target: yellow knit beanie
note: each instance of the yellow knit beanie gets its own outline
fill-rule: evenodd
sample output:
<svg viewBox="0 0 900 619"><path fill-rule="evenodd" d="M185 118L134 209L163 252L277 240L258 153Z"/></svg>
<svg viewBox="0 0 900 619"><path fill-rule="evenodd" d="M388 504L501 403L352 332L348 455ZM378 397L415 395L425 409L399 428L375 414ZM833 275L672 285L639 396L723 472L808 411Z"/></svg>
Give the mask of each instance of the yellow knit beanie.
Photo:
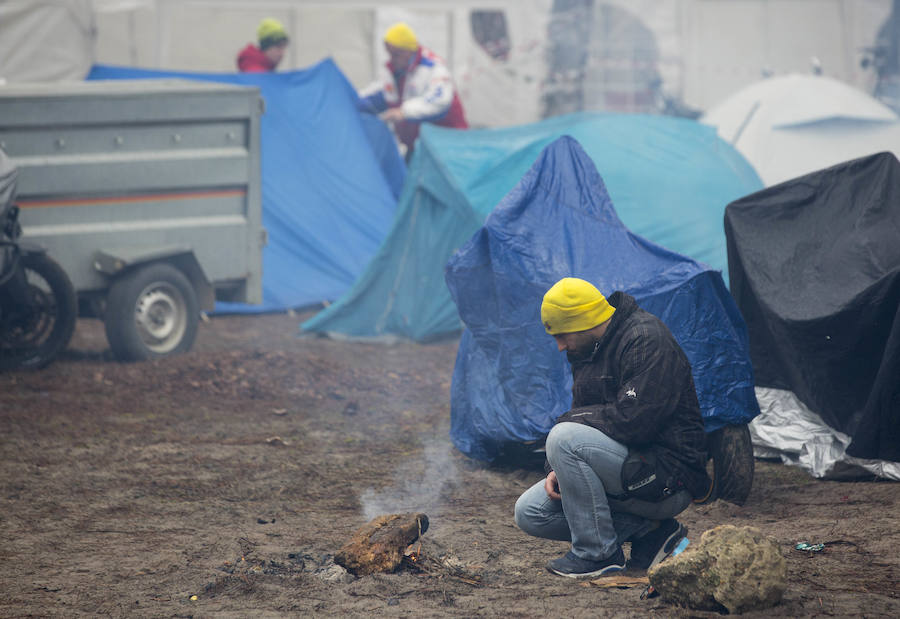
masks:
<svg viewBox="0 0 900 619"><path fill-rule="evenodd" d="M282 23L273 18L266 18L261 21L257 31L257 36L261 49L265 49L288 41L288 35Z"/></svg>
<svg viewBox="0 0 900 619"><path fill-rule="evenodd" d="M385 34L384 41L388 44L394 47L411 51L416 51L418 48L418 42L416 36L410 26L403 22L399 22L389 27Z"/></svg>
<svg viewBox="0 0 900 619"><path fill-rule="evenodd" d="M541 308L541 320L547 332L552 335L588 330L608 320L615 311L598 289L587 281L577 278L568 277L560 280L550 288L544 296Z"/></svg>

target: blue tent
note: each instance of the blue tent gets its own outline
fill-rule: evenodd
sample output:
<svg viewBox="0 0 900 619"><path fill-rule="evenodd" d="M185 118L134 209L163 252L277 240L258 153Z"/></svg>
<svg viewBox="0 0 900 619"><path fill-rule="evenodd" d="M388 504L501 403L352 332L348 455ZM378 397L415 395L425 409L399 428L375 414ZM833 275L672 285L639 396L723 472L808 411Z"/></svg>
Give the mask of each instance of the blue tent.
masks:
<svg viewBox="0 0 900 619"><path fill-rule="evenodd" d="M493 460L506 443L543 439L558 416L570 408L572 379L567 359L545 332L540 319L540 305L544 292L563 276L586 278L608 295L618 289L635 296L640 306L664 320L690 359L707 432L728 424L746 423L759 413L744 321L719 272L651 242L629 231L618 217L607 189L589 156L573 138L564 136L546 147L520 183L501 201L482 228L448 261L446 282L465 326L455 366L451 394L451 438L460 451L478 459Z"/></svg>
<svg viewBox="0 0 900 619"><path fill-rule="evenodd" d="M605 177L609 191L625 224L632 230L665 247L709 264L712 268L724 271L727 267L723 221L725 204L763 187L757 175L741 155L717 136L714 129L689 120L668 117L586 113L553 118L531 125L494 130L461 131L425 125L414 153L391 231L364 274L346 295L302 325L304 330L359 336L401 335L421 341L458 331L462 325L442 277L446 261L479 227L498 202L515 186L545 146L564 134L577 139Z"/></svg>
<svg viewBox="0 0 900 619"><path fill-rule="evenodd" d="M284 73L250 74L204 74L104 66L94 66L87 79L183 78L260 87L266 106L261 121L261 161L263 221L269 240L263 252L263 305L257 306L227 303L216 304L219 311L268 311L302 306L338 298L353 284L375 253L390 228L400 188L404 182L405 168L389 129L377 118L357 112L357 96L352 86L331 59L304 70Z"/></svg>

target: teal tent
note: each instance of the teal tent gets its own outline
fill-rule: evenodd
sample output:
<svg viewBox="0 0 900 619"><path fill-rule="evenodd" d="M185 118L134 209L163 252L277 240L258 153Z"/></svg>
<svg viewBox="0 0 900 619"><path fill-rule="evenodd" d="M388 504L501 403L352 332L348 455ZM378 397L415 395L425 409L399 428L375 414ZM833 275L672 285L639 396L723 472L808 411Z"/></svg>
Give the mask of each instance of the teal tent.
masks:
<svg viewBox="0 0 900 619"><path fill-rule="evenodd" d="M717 136L714 129L690 120L661 116L585 113L552 118L539 123L503 129L461 131L425 125L417 145L389 234L361 277L339 300L300 326L302 330L360 337L399 335L422 341L458 331L462 325L444 280L444 268L450 256L480 228L491 211L520 180L548 144L564 134L577 139L602 175L623 224L634 233L725 273L727 262L723 222L725 204L763 187L760 179L740 154Z"/></svg>

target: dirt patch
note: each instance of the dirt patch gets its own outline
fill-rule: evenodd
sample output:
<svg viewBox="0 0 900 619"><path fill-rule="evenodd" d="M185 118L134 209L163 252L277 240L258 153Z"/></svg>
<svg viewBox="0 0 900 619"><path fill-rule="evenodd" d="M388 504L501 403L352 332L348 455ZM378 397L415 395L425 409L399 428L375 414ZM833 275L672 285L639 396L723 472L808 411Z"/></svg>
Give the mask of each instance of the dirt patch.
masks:
<svg viewBox="0 0 900 619"><path fill-rule="evenodd" d="M514 526L511 510L518 495L542 476L538 472L480 464L458 453L449 442L449 392L458 341L387 346L295 337L301 316L271 315L216 318L203 324L193 353L161 362L119 364L109 359L101 324L82 320L64 357L41 372L0 374L0 533L5 561L0 577L0 616L296 616L300 615L483 616L587 616L708 615L674 609L658 599L641 601L639 589L606 590L554 577L544 569L545 562L565 552L566 544L529 538ZM720 523L757 526L777 541L790 567L784 604L758 616L859 615L900 617L900 485L886 482L821 482L780 464L757 462L755 486L745 507L720 502L688 510L683 516L692 537ZM353 579L334 569L332 556L357 528L376 515L417 510L429 515L430 528L421 541L422 567ZM821 553L793 549L798 541L827 544Z"/></svg>

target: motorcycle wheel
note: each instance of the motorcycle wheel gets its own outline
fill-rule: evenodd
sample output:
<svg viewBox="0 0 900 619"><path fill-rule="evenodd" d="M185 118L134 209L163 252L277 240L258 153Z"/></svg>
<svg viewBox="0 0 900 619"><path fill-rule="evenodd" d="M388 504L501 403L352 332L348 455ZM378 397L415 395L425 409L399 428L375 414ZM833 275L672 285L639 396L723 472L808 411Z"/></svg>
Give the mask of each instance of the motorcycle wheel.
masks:
<svg viewBox="0 0 900 619"><path fill-rule="evenodd" d="M41 253L32 253L21 256L21 265L25 272L34 308L28 315L4 316L0 331L0 370L23 369L37 369L45 367L68 345L74 331L77 317L77 299L71 280L59 264L48 255Z"/></svg>
<svg viewBox="0 0 900 619"><path fill-rule="evenodd" d="M166 263L154 263L142 267L121 277L113 283L107 296L106 311L104 320L107 339L116 358L123 361L138 361L164 357L188 351L192 346L197 333L199 318L198 302L193 287L180 270Z"/></svg>
<svg viewBox="0 0 900 619"><path fill-rule="evenodd" d="M746 423L738 426L725 426L709 434L708 439L709 454L713 462L713 468L715 497L742 506L746 501L751 491L755 468L755 462L750 432Z"/></svg>

